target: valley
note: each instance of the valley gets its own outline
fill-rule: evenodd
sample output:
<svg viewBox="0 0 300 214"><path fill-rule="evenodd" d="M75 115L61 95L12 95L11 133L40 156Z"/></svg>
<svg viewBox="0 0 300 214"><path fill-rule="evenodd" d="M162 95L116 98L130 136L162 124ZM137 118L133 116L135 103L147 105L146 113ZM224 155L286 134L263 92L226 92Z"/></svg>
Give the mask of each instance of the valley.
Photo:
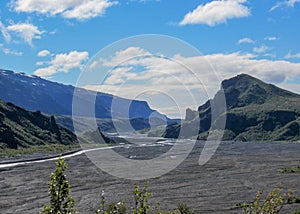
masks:
<svg viewBox="0 0 300 214"><path fill-rule="evenodd" d="M0 214L207 214L300 214L300 28L300 0L255 1L251 0L208 0L202 1L128 0L9 0L0 2Z"/></svg>

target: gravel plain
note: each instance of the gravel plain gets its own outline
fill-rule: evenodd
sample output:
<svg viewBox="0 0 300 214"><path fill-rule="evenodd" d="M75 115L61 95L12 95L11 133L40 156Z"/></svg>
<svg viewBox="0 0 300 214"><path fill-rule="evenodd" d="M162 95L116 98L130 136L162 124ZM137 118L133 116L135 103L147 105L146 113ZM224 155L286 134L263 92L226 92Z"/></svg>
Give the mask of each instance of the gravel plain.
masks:
<svg viewBox="0 0 300 214"><path fill-rule="evenodd" d="M242 210L231 209L235 204L246 200L251 201L258 190L270 191L276 185L280 184L287 189L292 189L300 196L300 173L282 174L278 172L279 168L300 165L300 144L293 143L241 142L223 142L214 155L205 165L199 166L198 161L204 142L198 142L187 159L174 170L164 175L149 180L149 190L153 195L150 202L154 204L160 202L162 209L168 209L175 208L179 202L184 202L194 209L195 213L243 213ZM133 204L132 193L134 184L143 185L144 181L134 181L117 178L102 171L89 160L85 154L67 158L69 166L66 174L71 186L71 193L75 199L76 207L79 213L94 213L100 201L100 196L103 190L108 202L117 202L123 199L129 204ZM49 200L47 184L49 180L50 171L54 171L54 160L42 163L35 163L5 168L0 168L0 214L13 213L38 213ZM134 157L138 159L150 159L170 149L171 145L149 146L125 147L114 150L126 157ZM282 213L289 213L296 209L300 209L300 204L287 205Z"/></svg>

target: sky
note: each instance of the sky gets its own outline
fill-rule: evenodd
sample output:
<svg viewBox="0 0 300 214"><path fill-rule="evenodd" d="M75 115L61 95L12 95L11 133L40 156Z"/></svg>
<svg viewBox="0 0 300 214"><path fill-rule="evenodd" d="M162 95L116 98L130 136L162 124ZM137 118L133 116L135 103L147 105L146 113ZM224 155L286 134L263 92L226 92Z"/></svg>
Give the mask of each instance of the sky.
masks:
<svg viewBox="0 0 300 214"><path fill-rule="evenodd" d="M10 0L0 2L0 68L39 76L49 80L114 94L123 97L147 100L151 107L172 117L183 117L186 107L194 109L216 93L222 79L232 77L240 73L246 73L289 90L300 93L300 0L217 0L211 1L151 0ZM101 77L82 78L82 73L89 73L101 72Z"/></svg>

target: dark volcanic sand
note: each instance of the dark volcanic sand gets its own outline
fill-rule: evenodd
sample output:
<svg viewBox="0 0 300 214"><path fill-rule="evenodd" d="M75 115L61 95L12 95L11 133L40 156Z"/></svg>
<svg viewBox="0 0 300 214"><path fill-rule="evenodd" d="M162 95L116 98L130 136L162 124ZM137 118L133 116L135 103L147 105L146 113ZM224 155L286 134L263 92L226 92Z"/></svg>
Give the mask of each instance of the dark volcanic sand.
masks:
<svg viewBox="0 0 300 214"><path fill-rule="evenodd" d="M188 158L176 169L161 177L149 180L149 191L153 193L152 202L160 202L163 209L175 208L179 202L184 202L194 209L195 213L242 213L242 210L231 210L236 203L253 199L257 191L261 189L268 191L281 182L284 187L295 190L300 195L300 173L288 174L277 173L279 168L291 166L296 166L300 164L300 144L274 143L227 143L222 144L209 162L203 166L198 166L198 160L203 143L199 143ZM54 170L54 161L44 162L8 168L0 169L0 213L36 213L42 209L43 205L49 201L47 184L50 172ZM69 166L67 172L67 178L72 187L71 192L75 199L77 210L81 213L94 213L99 203L99 197L103 189L108 201L118 201L123 199L132 204L132 194L134 182L142 186L143 181L131 181L117 178L103 172L91 163L84 154L67 159ZM128 149L118 149L126 156L131 154L146 158L152 157L157 150L168 150L167 146L161 147L143 147ZM286 206L284 213L288 213L296 209L300 209L300 204Z"/></svg>

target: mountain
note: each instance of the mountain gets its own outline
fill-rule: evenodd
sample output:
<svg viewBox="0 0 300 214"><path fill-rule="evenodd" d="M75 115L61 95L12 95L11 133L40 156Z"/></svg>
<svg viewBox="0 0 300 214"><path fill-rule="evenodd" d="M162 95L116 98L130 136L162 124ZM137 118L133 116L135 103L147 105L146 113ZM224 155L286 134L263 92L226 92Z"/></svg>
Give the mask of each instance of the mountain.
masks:
<svg viewBox="0 0 300 214"><path fill-rule="evenodd" d="M39 111L31 112L17 106L11 103L7 103L1 100L0 101L0 149L11 148L9 149L28 148L34 146L52 145L55 144L69 145L78 144L77 139L75 135L69 130L64 128L57 124L53 116L49 117L45 116Z"/></svg>
<svg viewBox="0 0 300 214"><path fill-rule="evenodd" d="M248 141L300 141L300 95L281 89L272 84L268 84L247 74L241 74L237 76L222 82L222 86L225 97L227 110L220 115L220 117L226 117L226 123L223 138L223 140ZM185 127L199 130L198 139L206 139L209 130L216 121L212 121L211 112L211 103L217 103L221 96L219 90L213 99L198 107L198 111L187 110L185 121L181 124L173 124L168 126L163 136L168 137L177 138L181 129ZM187 138L192 136L183 136Z"/></svg>
<svg viewBox="0 0 300 214"><path fill-rule="evenodd" d="M19 106L28 110L35 111L39 110L44 113L52 115L72 115L72 100L75 87L70 85L66 85L46 80L36 76L26 75L22 73L18 73L11 71L0 69L0 99L1 99L7 102L11 102ZM125 99L108 94L99 92L96 96L95 105L95 116L98 118L111 118L112 116L111 104L114 98L119 107L114 109L114 118L127 118L123 106L130 106L129 111L129 118L141 118L148 119L154 112L157 117L167 119L167 117L150 108L147 102L143 101ZM92 100L94 92L83 89L78 89L80 98L85 104L87 100ZM79 116L93 117L93 115L83 111L84 115Z"/></svg>

